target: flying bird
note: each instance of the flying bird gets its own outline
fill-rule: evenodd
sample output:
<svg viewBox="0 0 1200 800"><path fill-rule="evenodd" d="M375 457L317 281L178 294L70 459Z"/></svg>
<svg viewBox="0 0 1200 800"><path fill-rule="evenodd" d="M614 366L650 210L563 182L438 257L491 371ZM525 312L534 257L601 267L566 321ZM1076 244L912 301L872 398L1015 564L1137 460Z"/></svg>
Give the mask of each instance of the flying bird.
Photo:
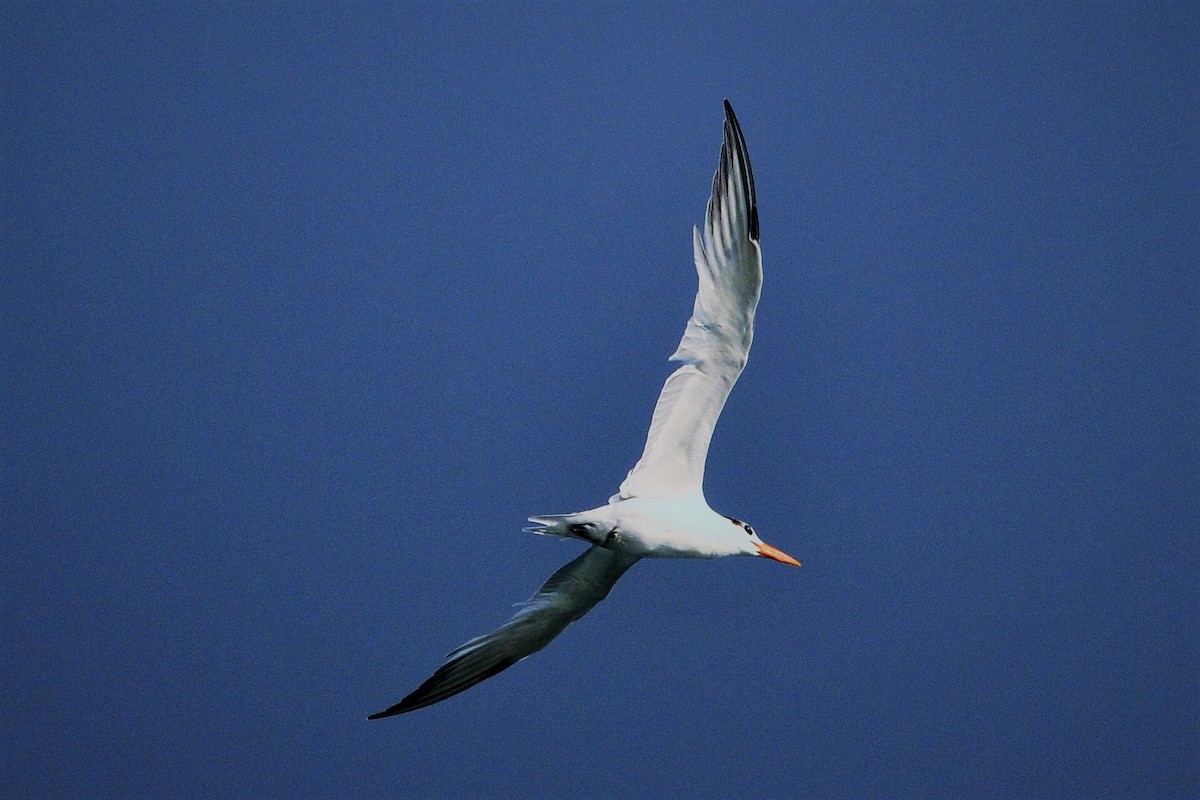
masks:
<svg viewBox="0 0 1200 800"><path fill-rule="evenodd" d="M659 396L642 456L605 506L570 514L531 517L527 532L585 540L591 547L559 570L500 628L458 646L436 672L403 700L368 719L389 717L438 703L493 676L539 650L606 597L618 579L640 559L648 557L711 558L737 555L763 557L799 567L799 561L761 540L749 523L711 511L701 490L706 456L717 419L748 358L762 278L759 226L753 176L744 137L732 108L726 99L723 144L703 227L693 228L693 249L699 284L692 315L672 360L683 364L668 377Z"/></svg>

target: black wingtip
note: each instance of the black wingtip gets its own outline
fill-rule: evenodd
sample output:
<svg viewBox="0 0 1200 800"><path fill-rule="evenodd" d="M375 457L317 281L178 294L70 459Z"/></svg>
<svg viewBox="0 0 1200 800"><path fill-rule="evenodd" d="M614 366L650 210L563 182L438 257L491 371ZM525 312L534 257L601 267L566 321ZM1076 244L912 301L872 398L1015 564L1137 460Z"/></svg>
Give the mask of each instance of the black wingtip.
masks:
<svg viewBox="0 0 1200 800"><path fill-rule="evenodd" d="M399 702L382 711L368 716L367 720L373 720L387 718L409 712L425 706L427 703L422 702L421 696L422 691L428 687L424 684L418 690L410 694Z"/></svg>
<svg viewBox="0 0 1200 800"><path fill-rule="evenodd" d="M367 717L368 720L374 720L381 719L396 715L404 712L405 709L400 708L402 704L398 704L383 711L372 714Z"/></svg>
<svg viewBox="0 0 1200 800"><path fill-rule="evenodd" d="M413 702L413 695L409 695L399 702L382 711L369 715L366 719L371 720L382 719L409 712L421 706Z"/></svg>
<svg viewBox="0 0 1200 800"><path fill-rule="evenodd" d="M760 236L759 223L753 174L747 149L740 125L727 97L723 102L726 118L726 123L732 130L736 144L741 155L741 166L743 179L747 186L749 209L748 235L751 240L759 241Z"/></svg>

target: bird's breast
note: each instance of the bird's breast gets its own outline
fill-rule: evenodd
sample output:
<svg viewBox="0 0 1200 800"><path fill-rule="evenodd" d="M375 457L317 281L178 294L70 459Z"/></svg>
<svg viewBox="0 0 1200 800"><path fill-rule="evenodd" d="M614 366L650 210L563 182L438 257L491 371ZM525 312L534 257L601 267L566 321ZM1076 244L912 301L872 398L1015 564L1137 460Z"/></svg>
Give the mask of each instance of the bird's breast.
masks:
<svg viewBox="0 0 1200 800"><path fill-rule="evenodd" d="M711 533L714 518L725 521L705 506L679 499L638 498L621 502L616 509L613 541L608 545L644 557L709 558L725 555Z"/></svg>

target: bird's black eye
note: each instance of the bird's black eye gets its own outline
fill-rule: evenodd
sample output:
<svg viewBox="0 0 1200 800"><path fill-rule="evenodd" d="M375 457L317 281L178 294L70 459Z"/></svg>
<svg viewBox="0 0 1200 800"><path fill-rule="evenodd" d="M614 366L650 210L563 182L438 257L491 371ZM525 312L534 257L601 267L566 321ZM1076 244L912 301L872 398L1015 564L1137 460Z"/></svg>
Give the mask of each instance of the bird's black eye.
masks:
<svg viewBox="0 0 1200 800"><path fill-rule="evenodd" d="M744 530L750 535L754 535L754 531L752 527L748 524L743 524Z"/></svg>

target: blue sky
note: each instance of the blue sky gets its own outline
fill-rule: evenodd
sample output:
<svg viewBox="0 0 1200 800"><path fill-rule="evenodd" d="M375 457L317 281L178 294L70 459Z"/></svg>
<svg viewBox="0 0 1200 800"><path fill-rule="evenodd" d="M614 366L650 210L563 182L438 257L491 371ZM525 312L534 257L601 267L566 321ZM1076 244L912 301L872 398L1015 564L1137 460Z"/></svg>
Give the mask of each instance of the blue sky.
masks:
<svg viewBox="0 0 1200 800"><path fill-rule="evenodd" d="M1188 4L965 4L593 5L132 5L6 4L0 11L3 106L3 627L3 775L14 797L739 797L1185 797L1200 792L1200 241L1200 14ZM638 564L600 607L540 654L457 698L394 720L365 721L424 680L450 648L496 625L579 547L519 533L527 515L585 509L606 499L636 459L695 292L689 226L700 221L719 150L724 97L737 109L756 171L765 277L754 351L713 439L705 488L711 503L805 563L801 571L755 559Z"/></svg>

